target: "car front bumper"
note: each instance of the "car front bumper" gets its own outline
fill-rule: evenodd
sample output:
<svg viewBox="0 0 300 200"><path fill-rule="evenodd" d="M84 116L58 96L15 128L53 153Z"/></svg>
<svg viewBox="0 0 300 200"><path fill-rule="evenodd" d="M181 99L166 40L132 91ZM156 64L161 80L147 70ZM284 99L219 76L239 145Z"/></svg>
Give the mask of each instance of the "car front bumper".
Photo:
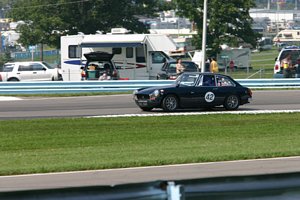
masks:
<svg viewBox="0 0 300 200"><path fill-rule="evenodd" d="M134 95L134 100L136 104L140 107L155 108L161 107L161 97L158 97L154 99L145 98L141 98L137 95ZM145 96L147 95L142 95Z"/></svg>

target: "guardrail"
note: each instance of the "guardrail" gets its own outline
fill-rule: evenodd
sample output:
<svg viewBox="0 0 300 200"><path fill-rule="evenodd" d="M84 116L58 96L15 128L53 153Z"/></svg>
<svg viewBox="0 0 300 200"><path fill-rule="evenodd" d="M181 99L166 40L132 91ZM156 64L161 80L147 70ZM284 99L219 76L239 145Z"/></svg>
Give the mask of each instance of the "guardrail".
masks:
<svg viewBox="0 0 300 200"><path fill-rule="evenodd" d="M274 174L247 176L222 177L174 181L160 181L144 183L130 184L111 186L98 186L84 187L66 188L54 189L36 190L18 191L0 192L0 199L11 200L21 199L26 200L83 200L87 199L92 200L129 200L133 199L138 200L146 199L157 200L190 200L201 199L212 200L251 199L258 199L262 200L277 199L300 199L300 173L288 173L286 174Z"/></svg>
<svg viewBox="0 0 300 200"><path fill-rule="evenodd" d="M100 92L123 92L132 91L136 89L144 87L159 86L171 84L175 82L174 80L120 80L116 81L86 81L70 82L66 81L32 82L0 82L0 94L43 94L66 93ZM300 88L300 79L294 78L296 79L236 79L239 83L250 88L256 89L259 88Z"/></svg>

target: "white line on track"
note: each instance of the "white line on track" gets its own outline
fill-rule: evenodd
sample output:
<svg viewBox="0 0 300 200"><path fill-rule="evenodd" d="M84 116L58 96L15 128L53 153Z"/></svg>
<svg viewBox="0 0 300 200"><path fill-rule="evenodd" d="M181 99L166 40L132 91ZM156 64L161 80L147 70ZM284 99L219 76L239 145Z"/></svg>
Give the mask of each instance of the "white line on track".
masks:
<svg viewBox="0 0 300 200"><path fill-rule="evenodd" d="M265 114L284 113L299 113L300 111L300 110L251 110L249 111L226 111L198 112L184 112L164 113L158 113L138 114L126 114L108 115L90 116L84 117L87 118L104 118L123 117L141 117L160 116L179 116L198 115L205 115L224 114Z"/></svg>
<svg viewBox="0 0 300 200"><path fill-rule="evenodd" d="M0 101L10 101L23 100L20 98L16 97L4 96L0 96Z"/></svg>

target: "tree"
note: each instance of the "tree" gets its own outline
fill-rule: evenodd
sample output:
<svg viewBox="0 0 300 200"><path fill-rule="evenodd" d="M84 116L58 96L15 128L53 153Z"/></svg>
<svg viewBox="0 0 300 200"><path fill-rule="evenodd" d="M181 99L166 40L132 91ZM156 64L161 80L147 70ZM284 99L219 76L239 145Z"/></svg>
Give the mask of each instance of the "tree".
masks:
<svg viewBox="0 0 300 200"><path fill-rule="evenodd" d="M19 26L18 30L21 34L20 42L25 45L31 45L39 43L48 44L59 48L60 44L60 36L68 34L77 34L78 32L82 32L86 34L92 34L97 31L108 32L111 28L118 27L123 27L138 33L148 32L147 31L144 24L138 20L138 16L154 16L165 4L160 0L133 0L129 1L125 0L50 0L46 1L42 0L16 0L9 14L15 21L22 20L26 23Z"/></svg>
<svg viewBox="0 0 300 200"><path fill-rule="evenodd" d="M233 43L237 43L241 41L256 46L256 42L260 34L255 33L252 29L252 19L249 14L249 9L255 5L253 0L229 0L225 1L215 0L208 0L208 5L207 16L208 20L207 33L207 47L212 50L207 52L209 56L215 56L219 52L221 44L230 42ZM178 15L187 17L194 22L197 28L198 32L197 36L194 37L194 44L198 47L196 48L201 48L202 44L203 10L203 4L204 0L175 0L177 5Z"/></svg>

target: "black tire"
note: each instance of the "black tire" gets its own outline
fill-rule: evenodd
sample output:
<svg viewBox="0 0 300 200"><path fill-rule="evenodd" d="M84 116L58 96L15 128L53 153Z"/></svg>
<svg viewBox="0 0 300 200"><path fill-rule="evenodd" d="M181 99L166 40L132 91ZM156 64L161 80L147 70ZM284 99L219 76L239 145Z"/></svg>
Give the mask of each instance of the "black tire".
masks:
<svg viewBox="0 0 300 200"><path fill-rule="evenodd" d="M11 78L7 81L13 82L17 82L20 81L16 78Z"/></svg>
<svg viewBox="0 0 300 200"><path fill-rule="evenodd" d="M149 107L139 107L144 111L150 111L154 108Z"/></svg>
<svg viewBox="0 0 300 200"><path fill-rule="evenodd" d="M227 96L224 102L224 106L226 110L234 110L238 109L238 108L240 104L240 100L238 96L236 95L231 95Z"/></svg>
<svg viewBox="0 0 300 200"><path fill-rule="evenodd" d="M178 108L179 102L176 96L172 95L168 95L163 99L162 103L162 107L164 111L171 112L175 111Z"/></svg>

